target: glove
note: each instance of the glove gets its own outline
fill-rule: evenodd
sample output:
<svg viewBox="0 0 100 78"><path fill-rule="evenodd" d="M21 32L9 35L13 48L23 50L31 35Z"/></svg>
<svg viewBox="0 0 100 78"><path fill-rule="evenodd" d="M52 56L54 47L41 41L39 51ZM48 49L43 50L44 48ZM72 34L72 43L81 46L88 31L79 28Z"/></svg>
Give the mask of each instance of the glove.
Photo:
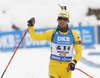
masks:
<svg viewBox="0 0 100 78"><path fill-rule="evenodd" d="M67 66L67 70L74 71L75 68L75 64L73 63L69 63L68 68Z"/></svg>
<svg viewBox="0 0 100 78"><path fill-rule="evenodd" d="M67 68L67 71L71 70L69 71L74 71L75 67L75 66L77 62L74 58L69 64Z"/></svg>
<svg viewBox="0 0 100 78"><path fill-rule="evenodd" d="M34 17L29 20L28 21L28 26L34 26L35 22L35 18Z"/></svg>

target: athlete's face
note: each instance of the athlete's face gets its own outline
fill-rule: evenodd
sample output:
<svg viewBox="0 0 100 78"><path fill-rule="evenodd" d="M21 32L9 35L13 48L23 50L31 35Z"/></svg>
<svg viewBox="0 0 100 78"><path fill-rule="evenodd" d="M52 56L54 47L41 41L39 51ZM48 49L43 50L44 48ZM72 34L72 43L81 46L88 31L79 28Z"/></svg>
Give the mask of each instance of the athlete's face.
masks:
<svg viewBox="0 0 100 78"><path fill-rule="evenodd" d="M58 17L57 22L58 20L58 25L63 29L67 27L67 25L69 22L69 21L66 17L62 16L60 17Z"/></svg>

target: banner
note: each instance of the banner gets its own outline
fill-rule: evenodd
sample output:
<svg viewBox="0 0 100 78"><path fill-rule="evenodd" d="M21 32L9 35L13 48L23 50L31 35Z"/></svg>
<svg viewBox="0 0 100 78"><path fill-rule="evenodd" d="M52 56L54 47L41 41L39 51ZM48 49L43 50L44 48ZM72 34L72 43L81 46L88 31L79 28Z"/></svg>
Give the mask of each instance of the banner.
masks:
<svg viewBox="0 0 100 78"><path fill-rule="evenodd" d="M8 32L0 33L0 49L3 51L12 50L16 49L19 43L22 38L22 31L16 30L18 31ZM23 48L23 42L22 42L19 48Z"/></svg>
<svg viewBox="0 0 100 78"><path fill-rule="evenodd" d="M98 26L98 42L100 45L100 26Z"/></svg>
<svg viewBox="0 0 100 78"><path fill-rule="evenodd" d="M15 50L17 47L23 36L22 31L18 30L16 31L8 32L0 33L0 50L2 51ZM81 40L83 41L85 47L86 46L91 46L95 44L94 28L93 26L89 26L83 27L79 26L81 27L69 27L72 29L76 31L77 31L77 32L79 35ZM31 48L44 47L50 47L49 41L48 40L40 41L32 41L30 35L29 30L26 35L19 48L23 48L23 47L27 48ZM42 29L35 29L36 34L38 34L46 31L50 29L54 29L52 28L46 28ZM98 33L100 33L99 30L100 32L100 25L98 29ZM99 36L99 41L100 39L100 34Z"/></svg>
<svg viewBox="0 0 100 78"><path fill-rule="evenodd" d="M91 46L95 44L95 39L94 30L94 26L88 26L84 27L80 26L81 27L71 27L71 29L75 30L75 32L76 30L79 35L81 40L83 41L85 47L86 46Z"/></svg>

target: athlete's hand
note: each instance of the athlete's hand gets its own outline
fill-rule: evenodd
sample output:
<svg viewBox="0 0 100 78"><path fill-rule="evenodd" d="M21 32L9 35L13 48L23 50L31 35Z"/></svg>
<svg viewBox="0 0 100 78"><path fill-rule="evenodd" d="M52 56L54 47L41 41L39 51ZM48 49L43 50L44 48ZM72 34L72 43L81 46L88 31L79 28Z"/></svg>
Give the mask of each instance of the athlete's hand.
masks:
<svg viewBox="0 0 100 78"><path fill-rule="evenodd" d="M67 70L74 71L75 68L75 64L73 63L69 63L68 68L67 66Z"/></svg>
<svg viewBox="0 0 100 78"><path fill-rule="evenodd" d="M33 17L29 20L28 21L28 26L34 26L35 22L35 18Z"/></svg>

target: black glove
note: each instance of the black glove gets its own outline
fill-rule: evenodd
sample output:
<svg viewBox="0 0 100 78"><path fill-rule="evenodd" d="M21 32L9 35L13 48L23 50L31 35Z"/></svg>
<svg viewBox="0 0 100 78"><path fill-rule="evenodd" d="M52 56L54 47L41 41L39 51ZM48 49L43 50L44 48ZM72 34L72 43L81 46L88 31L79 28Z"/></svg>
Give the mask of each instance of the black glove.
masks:
<svg viewBox="0 0 100 78"><path fill-rule="evenodd" d="M68 68L67 66L67 70L74 71L75 68L75 64L73 63L69 63Z"/></svg>
<svg viewBox="0 0 100 78"><path fill-rule="evenodd" d="M29 20L28 21L28 26L34 26L35 22L35 18L34 17Z"/></svg>

